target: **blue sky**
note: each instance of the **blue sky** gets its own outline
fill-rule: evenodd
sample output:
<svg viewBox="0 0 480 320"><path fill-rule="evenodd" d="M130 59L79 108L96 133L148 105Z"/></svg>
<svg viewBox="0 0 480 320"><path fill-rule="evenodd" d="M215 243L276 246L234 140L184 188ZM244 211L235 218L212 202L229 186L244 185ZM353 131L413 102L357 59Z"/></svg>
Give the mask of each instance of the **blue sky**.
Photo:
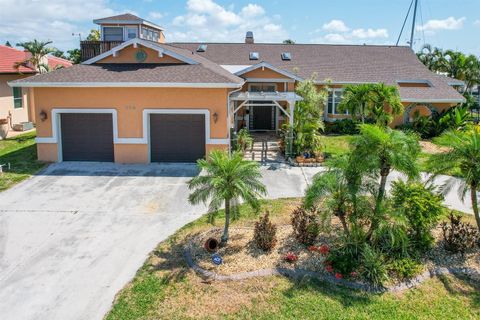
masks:
<svg viewBox="0 0 480 320"><path fill-rule="evenodd" d="M271 0L267 1L219 0L138 0L134 1L114 0L0 0L0 44L8 40L12 43L33 39L52 40L55 46L63 50L78 47L78 33L85 37L89 30L97 27L92 23L93 19L126 12L131 12L165 27L167 41L202 41L241 42L247 29L253 31L257 42L279 42L289 37L299 43L313 43L394 44L411 0L343 0L329 1L319 0L313 1L301 0L291 1ZM450 48L480 55L480 41L476 40L480 31L480 0L421 0L414 46L418 49L425 42L445 49ZM405 45L409 36L410 20L400 42Z"/></svg>

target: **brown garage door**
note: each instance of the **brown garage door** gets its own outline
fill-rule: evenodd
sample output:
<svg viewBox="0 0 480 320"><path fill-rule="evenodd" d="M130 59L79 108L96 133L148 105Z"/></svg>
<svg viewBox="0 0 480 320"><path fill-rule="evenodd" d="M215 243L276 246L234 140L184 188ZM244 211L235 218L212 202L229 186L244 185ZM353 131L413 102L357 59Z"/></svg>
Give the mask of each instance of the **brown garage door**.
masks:
<svg viewBox="0 0 480 320"><path fill-rule="evenodd" d="M61 114L61 128L62 152L64 161L89 161L114 162L113 130L112 114L93 114L73 113L71 114Z"/></svg>
<svg viewBox="0 0 480 320"><path fill-rule="evenodd" d="M205 116L196 114L150 114L150 128L151 162L193 162L205 156Z"/></svg>

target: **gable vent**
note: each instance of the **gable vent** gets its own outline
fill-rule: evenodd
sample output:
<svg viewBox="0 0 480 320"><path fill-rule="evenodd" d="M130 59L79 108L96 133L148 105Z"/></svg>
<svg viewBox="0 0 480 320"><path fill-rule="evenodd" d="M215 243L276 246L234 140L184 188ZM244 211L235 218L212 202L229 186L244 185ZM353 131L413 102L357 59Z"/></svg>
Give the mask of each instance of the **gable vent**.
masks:
<svg viewBox="0 0 480 320"><path fill-rule="evenodd" d="M281 56L282 60L289 61L291 60L291 53L289 52L282 52Z"/></svg>
<svg viewBox="0 0 480 320"><path fill-rule="evenodd" d="M207 44L200 44L197 49L196 51L199 52L206 52L207 48Z"/></svg>
<svg viewBox="0 0 480 320"><path fill-rule="evenodd" d="M259 53L257 52L250 52L249 57L250 60L259 60Z"/></svg>

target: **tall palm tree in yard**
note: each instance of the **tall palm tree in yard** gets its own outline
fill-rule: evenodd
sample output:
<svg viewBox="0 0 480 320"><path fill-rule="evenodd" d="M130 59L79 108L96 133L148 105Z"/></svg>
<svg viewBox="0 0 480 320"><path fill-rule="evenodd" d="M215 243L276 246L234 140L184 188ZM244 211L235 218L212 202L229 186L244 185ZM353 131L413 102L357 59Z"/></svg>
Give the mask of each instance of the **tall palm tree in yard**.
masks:
<svg viewBox="0 0 480 320"><path fill-rule="evenodd" d="M360 135L355 138L353 142L353 159L352 161L365 164L366 170L380 177L380 182L376 198L374 217L373 216L369 236L377 228L380 221L380 215L385 194L387 178L393 169L404 174L409 178L416 178L420 175L416 164L416 160L421 150L419 145L417 136L390 128L364 124L360 126Z"/></svg>
<svg viewBox="0 0 480 320"><path fill-rule="evenodd" d="M193 204L208 203L210 211L217 211L223 203L225 207L225 222L224 231L220 241L223 246L227 244L229 236L230 214L232 208L232 204L239 200L243 200L254 209L258 209L260 205L259 201L259 197L266 194L266 187L261 181L261 175L258 163L251 161L244 160L242 154L236 153L230 156L226 151L211 151L206 160L202 159L198 161L198 166L202 173L198 176L191 179L188 184L189 189L194 191L189 196L189 201Z"/></svg>
<svg viewBox="0 0 480 320"><path fill-rule="evenodd" d="M459 168L462 175L463 179L450 179L444 186L444 191L447 191L456 184L460 184L459 192L463 201L469 189L473 209L478 229L480 230L480 217L479 213L477 193L480 187L480 133L479 129L473 129L464 132L454 131L450 131L445 133L434 141L438 144L447 147L448 151L432 155L429 159L427 164L435 175L449 172L454 169Z"/></svg>
<svg viewBox="0 0 480 320"><path fill-rule="evenodd" d="M29 63L33 66L33 68L39 72L45 72L45 68L42 68L43 62L43 58L50 53L54 51L54 49L47 46L53 42L49 41L43 42L35 39L32 41L20 43L17 43L17 46L23 47L29 54L30 52L30 57L23 61L16 62L15 67L18 68L22 65L25 65Z"/></svg>

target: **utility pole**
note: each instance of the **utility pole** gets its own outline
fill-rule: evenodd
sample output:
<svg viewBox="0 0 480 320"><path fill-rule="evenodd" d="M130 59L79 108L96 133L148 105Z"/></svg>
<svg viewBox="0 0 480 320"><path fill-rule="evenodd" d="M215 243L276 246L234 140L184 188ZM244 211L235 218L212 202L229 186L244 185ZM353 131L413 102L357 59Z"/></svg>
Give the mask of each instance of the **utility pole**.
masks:
<svg viewBox="0 0 480 320"><path fill-rule="evenodd" d="M412 49L413 47L414 37L416 21L417 9L418 4L418 0L415 0L415 4L414 8L413 19L411 32L410 41L410 48Z"/></svg>

